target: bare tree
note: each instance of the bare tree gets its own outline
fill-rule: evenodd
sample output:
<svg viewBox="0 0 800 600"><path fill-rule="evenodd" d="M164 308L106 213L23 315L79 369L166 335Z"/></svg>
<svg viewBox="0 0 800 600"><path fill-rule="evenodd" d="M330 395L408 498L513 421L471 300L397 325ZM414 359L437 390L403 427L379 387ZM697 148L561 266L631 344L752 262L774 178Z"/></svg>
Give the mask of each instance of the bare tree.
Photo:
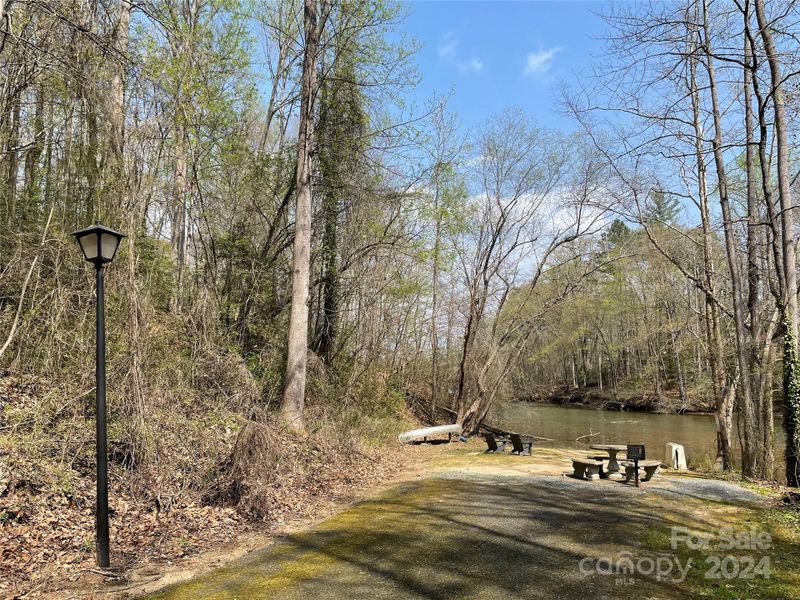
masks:
<svg viewBox="0 0 800 600"><path fill-rule="evenodd" d="M445 242L448 232L452 230L453 215L459 210L456 204L461 198L459 177L456 173L457 163L465 149L465 140L458 134L456 120L452 115L448 115L446 103L442 100L435 105L432 112L432 129L428 151L432 162L430 180L430 211L433 223L433 245L431 253L431 305L430 328L431 362L431 386L430 413L433 419L440 400L440 352L439 341L440 335L441 273L446 254Z"/></svg>
<svg viewBox="0 0 800 600"><path fill-rule="evenodd" d="M467 432L474 432L486 416L526 343L549 305L534 311L520 309L534 293L542 275L550 266L549 260L558 249L591 231L600 214L586 210L597 184L596 162L586 161L577 171L584 174L583 167L590 168L574 187L567 186L567 156L574 153L573 140L561 140L529 123L519 113L507 112L489 122L479 143L476 176L477 188L473 206L476 230L457 246L468 299L459 366L456 398L459 419ZM518 285L523 289L510 318L504 310L511 295Z"/></svg>

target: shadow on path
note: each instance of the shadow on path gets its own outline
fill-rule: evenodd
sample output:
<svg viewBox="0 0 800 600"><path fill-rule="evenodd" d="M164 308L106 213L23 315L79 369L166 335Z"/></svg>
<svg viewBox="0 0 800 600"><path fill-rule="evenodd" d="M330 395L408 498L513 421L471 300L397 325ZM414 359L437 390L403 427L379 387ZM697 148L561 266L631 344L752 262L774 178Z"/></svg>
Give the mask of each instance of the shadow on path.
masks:
<svg viewBox="0 0 800 600"><path fill-rule="evenodd" d="M207 575L156 594L152 599L303 598L338 599L423 598L437 600L453 598L556 598L560 599L645 598L691 598L690 593L674 583L639 576L626 580L617 575L580 572L579 563L583 557L615 558L625 551L636 557L645 554L638 540L646 529L678 524L711 531L716 526L712 518L698 517L700 504L695 498L675 498L672 488L643 492L622 486L595 485L556 477L484 477L463 479L451 477L402 484L373 499L350 508L312 530L288 537L285 541Z"/></svg>

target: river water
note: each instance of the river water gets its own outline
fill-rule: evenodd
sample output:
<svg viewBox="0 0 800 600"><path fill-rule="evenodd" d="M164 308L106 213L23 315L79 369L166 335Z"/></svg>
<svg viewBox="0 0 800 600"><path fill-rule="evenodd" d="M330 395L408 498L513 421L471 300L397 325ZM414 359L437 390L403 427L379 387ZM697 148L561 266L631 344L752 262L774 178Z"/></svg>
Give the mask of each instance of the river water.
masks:
<svg viewBox="0 0 800 600"><path fill-rule="evenodd" d="M502 427L514 431L553 439L553 442L539 442L539 446L568 447L586 450L590 443L645 443L648 459L664 460L666 442L676 442L684 446L689 463L710 465L715 457L716 437L713 415L686 415L615 411L584 407L514 402L506 405L500 411L499 420ZM780 422L775 423L776 478L782 479L784 434ZM576 438L595 432L590 441L576 442ZM739 456L738 439L735 444L735 458L738 463Z"/></svg>

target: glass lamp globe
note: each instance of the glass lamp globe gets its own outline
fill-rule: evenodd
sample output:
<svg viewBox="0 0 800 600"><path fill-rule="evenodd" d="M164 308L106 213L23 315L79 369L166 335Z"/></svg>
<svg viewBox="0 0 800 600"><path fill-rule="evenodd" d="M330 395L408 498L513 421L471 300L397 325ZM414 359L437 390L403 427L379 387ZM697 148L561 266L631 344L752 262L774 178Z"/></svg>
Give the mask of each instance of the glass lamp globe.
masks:
<svg viewBox="0 0 800 600"><path fill-rule="evenodd" d="M93 263L98 267L113 260L121 240L126 236L97 222L89 227L73 233L80 246L86 260Z"/></svg>

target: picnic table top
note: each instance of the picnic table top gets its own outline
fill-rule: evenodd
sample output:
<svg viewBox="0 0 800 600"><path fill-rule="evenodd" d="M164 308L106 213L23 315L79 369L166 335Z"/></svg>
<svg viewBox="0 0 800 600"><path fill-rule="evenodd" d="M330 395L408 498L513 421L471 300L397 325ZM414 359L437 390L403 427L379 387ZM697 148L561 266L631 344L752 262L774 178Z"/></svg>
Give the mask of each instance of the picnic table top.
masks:
<svg viewBox="0 0 800 600"><path fill-rule="evenodd" d="M661 462L657 460L639 460L638 463L639 467L643 467L656 466L661 464ZM635 462L631 460L622 461L622 464L627 465L634 466Z"/></svg>
<svg viewBox="0 0 800 600"><path fill-rule="evenodd" d="M627 451L627 445L607 444L594 444L589 446L591 449L604 450L609 451L607 450L618 451Z"/></svg>

